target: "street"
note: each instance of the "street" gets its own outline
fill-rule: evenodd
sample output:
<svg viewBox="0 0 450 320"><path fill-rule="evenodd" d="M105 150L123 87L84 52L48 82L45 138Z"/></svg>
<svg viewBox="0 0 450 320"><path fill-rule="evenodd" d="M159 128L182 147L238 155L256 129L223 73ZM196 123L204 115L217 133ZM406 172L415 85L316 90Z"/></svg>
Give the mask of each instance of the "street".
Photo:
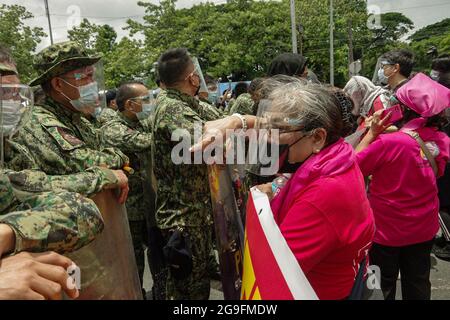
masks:
<svg viewBox="0 0 450 320"><path fill-rule="evenodd" d="M432 300L450 300L450 262L439 259L433 255L430 257L431 261L431 272L430 276L432 288ZM210 300L223 300L223 294L220 289L221 287L221 283L217 281L212 281L211 288ZM148 265L146 262L144 274L144 287L147 293L147 297L151 300L151 293L152 281ZM382 300L382 295L380 291L376 291L371 296L369 300ZM396 296L397 300L401 300L401 289L400 280L398 280L397 287L397 294Z"/></svg>

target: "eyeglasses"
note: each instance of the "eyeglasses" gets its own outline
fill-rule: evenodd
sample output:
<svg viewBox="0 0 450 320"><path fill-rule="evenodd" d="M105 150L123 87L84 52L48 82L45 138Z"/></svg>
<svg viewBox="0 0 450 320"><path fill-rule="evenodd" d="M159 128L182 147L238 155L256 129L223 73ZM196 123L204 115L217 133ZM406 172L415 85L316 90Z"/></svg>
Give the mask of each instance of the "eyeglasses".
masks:
<svg viewBox="0 0 450 320"><path fill-rule="evenodd" d="M67 76L61 78L65 79L73 79L77 81L82 80L88 78L92 78L95 72L95 68L92 66L86 66L88 67L80 68L82 71L74 73L73 74L72 76Z"/></svg>
<svg viewBox="0 0 450 320"><path fill-rule="evenodd" d="M136 101L140 101L144 103L150 103L152 97L148 94L148 95L136 97L135 98L131 98L128 100Z"/></svg>

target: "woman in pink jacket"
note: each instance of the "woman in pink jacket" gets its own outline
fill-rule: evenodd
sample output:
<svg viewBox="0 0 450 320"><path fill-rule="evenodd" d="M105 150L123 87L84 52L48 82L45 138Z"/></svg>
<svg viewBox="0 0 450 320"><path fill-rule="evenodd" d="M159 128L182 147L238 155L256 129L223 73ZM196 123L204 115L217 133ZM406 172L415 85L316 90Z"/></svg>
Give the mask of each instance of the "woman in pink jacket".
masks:
<svg viewBox="0 0 450 320"><path fill-rule="evenodd" d="M269 96L269 107L261 118L237 115L206 124L204 145L209 143L208 132L216 136L225 133L225 129L256 128L279 129L279 143L284 152L280 154L280 168L295 167L296 169L292 177L271 202L271 208L276 222L285 240L319 299L346 299L350 295L361 264L370 248L374 232L374 218L365 191L364 179L356 162L355 155L351 146L343 140L344 124L338 100L326 87L305 83L292 77L291 83L280 85ZM263 185L264 191L271 194L271 188L265 189Z"/></svg>
<svg viewBox="0 0 450 320"><path fill-rule="evenodd" d="M436 179L443 174L449 155L450 138L439 129L442 114L450 104L450 90L432 80L423 74L418 74L395 93L404 117L394 124L401 129L397 133L381 134L390 124L390 117L395 115L390 112L383 117L379 111L373 116L371 128L357 148L357 161L364 175L372 177L370 184L368 195L375 218L376 232L373 246L370 252L371 264L380 266L381 274L381 286L385 299L395 299L396 286L399 270L401 275L402 299L431 299L431 285L429 280L430 268L430 255L434 238L439 228L438 216L439 204Z"/></svg>

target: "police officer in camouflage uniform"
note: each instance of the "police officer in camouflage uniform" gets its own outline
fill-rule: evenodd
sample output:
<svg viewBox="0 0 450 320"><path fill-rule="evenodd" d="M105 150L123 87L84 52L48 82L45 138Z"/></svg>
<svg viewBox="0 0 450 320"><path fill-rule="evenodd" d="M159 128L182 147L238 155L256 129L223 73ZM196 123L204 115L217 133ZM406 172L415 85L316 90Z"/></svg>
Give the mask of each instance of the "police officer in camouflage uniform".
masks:
<svg viewBox="0 0 450 320"><path fill-rule="evenodd" d="M97 192L105 186L110 186L119 183L122 189L121 200L125 200L127 189L126 178L121 170L110 170L106 168L119 169L128 165L128 158L119 150L112 148L102 148L99 141L97 128L88 120L94 112L92 101L99 97L94 76L95 70L93 66L101 57L90 57L75 42L64 42L49 46L38 54L35 59L35 67L40 72L40 76L31 82L32 86L41 85L46 95L45 103L34 107L29 117L25 118L20 129L9 141L10 149L6 160L8 167L15 170L30 169L39 169L50 175L64 175L75 173L87 176L82 180L93 179L88 185L96 185ZM79 192L75 185L67 187ZM86 170L94 167L101 167L87 172Z"/></svg>
<svg viewBox="0 0 450 320"><path fill-rule="evenodd" d="M103 229L103 221L100 213L93 201L75 193L65 191L66 187L82 190L87 194L95 193L100 184L97 178L104 172L98 168L92 168L93 172L88 174L80 173L67 176L47 176L44 172L35 170L13 171L4 168L3 158L0 160L0 299L59 299L63 290L74 299L77 295L76 290L68 290L67 285L68 281L65 269L72 264L71 260L52 252L35 255L26 253L24 251L40 252L52 250L62 253L72 252L90 243ZM27 86L21 86L15 64L8 49L0 46L0 110L2 121L0 129L3 138L0 142L0 151L4 151L6 138L15 132L24 114L22 104L33 97L22 97L27 91L19 91ZM14 256L4 257L13 252ZM21 149L26 155L26 149Z"/></svg>
<svg viewBox="0 0 450 320"><path fill-rule="evenodd" d="M209 259L212 247L211 238L212 212L206 165L190 165L186 164L176 165L172 162L171 155L172 148L178 143L171 140L172 133L178 129L187 129L193 137L194 124L218 118L220 114L215 108L207 104L200 105L199 101L195 98L200 88L200 77L186 49L173 49L163 53L158 62L158 73L167 90L158 95L156 111L153 120L153 129L154 148L152 158L157 185L156 220L164 235L167 242L174 231L178 229L186 236L190 238L193 264L193 269L190 275L184 279L175 279L172 268L167 282L167 299L208 299L210 291L210 276L208 272Z"/></svg>
<svg viewBox="0 0 450 320"><path fill-rule="evenodd" d="M90 243L103 229L103 221L101 215L93 201L78 194L59 190L58 192L42 190L38 184L33 191L29 183L24 191L23 185L17 185L13 182L23 173L18 172L10 173L11 179L6 172L0 172L0 242L2 247L6 244L13 244L1 250L1 254L14 253L24 251L41 252L49 250L64 253L76 250ZM5 225L11 229L5 231Z"/></svg>
<svg viewBox="0 0 450 320"><path fill-rule="evenodd" d="M97 208L91 200L85 198L78 194L67 192L65 187L81 189L88 195L95 191L98 181L85 174L75 174L71 176L47 176L44 172L34 170L14 171L5 169L2 159L0 159L0 227L4 232L0 232L0 256L11 251L15 253L22 251L39 251L54 250L60 252L73 251L92 241L97 234L103 230L103 221ZM3 120L0 126L0 131L5 139L0 141L0 152L4 148L7 136L16 130L24 113L14 109L12 104L7 105L6 101L16 100L21 101L8 93L16 91L21 87L15 64L7 48L0 48L0 111ZM101 174L98 168L92 168L93 176ZM14 241L10 242L1 236L9 235ZM7 243L15 244L13 248L4 248ZM18 118L14 119L13 114L18 114Z"/></svg>
<svg viewBox="0 0 450 320"><path fill-rule="evenodd" d="M250 84L248 88L248 93L244 93L238 96L236 100L232 106L229 112L230 115L237 113L245 115L256 115L257 111L257 106L255 102L257 99L257 91L264 80L263 78L255 78Z"/></svg>
<svg viewBox="0 0 450 320"><path fill-rule="evenodd" d="M102 142L105 146L114 147L123 151L130 158L130 164L135 172L129 176L129 182L130 192L126 202L127 212L139 275L142 287L145 262L144 245L148 247L147 256L153 279L153 299L160 300L165 299L165 281L167 274L162 255L162 243L160 231L157 227L154 218L155 189L151 184L151 170L149 160L150 152L153 142L148 120L154 107L152 103L154 100L149 91L143 84L130 82L122 85L117 91L116 100L118 108L117 116L104 124L100 130Z"/></svg>

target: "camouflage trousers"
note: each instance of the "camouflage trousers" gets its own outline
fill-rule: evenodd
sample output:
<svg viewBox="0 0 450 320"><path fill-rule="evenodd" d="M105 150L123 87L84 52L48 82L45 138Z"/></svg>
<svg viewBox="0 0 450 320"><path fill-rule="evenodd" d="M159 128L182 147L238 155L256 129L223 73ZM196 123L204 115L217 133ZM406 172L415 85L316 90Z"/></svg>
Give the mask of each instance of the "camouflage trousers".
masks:
<svg viewBox="0 0 450 320"><path fill-rule="evenodd" d="M210 270L212 245L211 228L205 227L183 227L184 231L190 238L193 263L193 267L191 275L187 278L183 280L178 280L171 276L170 271L168 276L166 288L167 300L208 300L210 293ZM170 235L169 231L164 230L163 233L166 243L169 239Z"/></svg>
<svg viewBox="0 0 450 320"><path fill-rule="evenodd" d="M149 265L153 281L152 296L153 300L165 300L165 291L167 275L167 269L165 265L162 250L163 243L162 239L161 232L157 227L153 227L149 228L147 222L144 220L140 220L136 221L129 221L130 229L136 261L141 287L143 288L143 277L145 265L145 257ZM147 255L145 256L145 248L147 248Z"/></svg>

